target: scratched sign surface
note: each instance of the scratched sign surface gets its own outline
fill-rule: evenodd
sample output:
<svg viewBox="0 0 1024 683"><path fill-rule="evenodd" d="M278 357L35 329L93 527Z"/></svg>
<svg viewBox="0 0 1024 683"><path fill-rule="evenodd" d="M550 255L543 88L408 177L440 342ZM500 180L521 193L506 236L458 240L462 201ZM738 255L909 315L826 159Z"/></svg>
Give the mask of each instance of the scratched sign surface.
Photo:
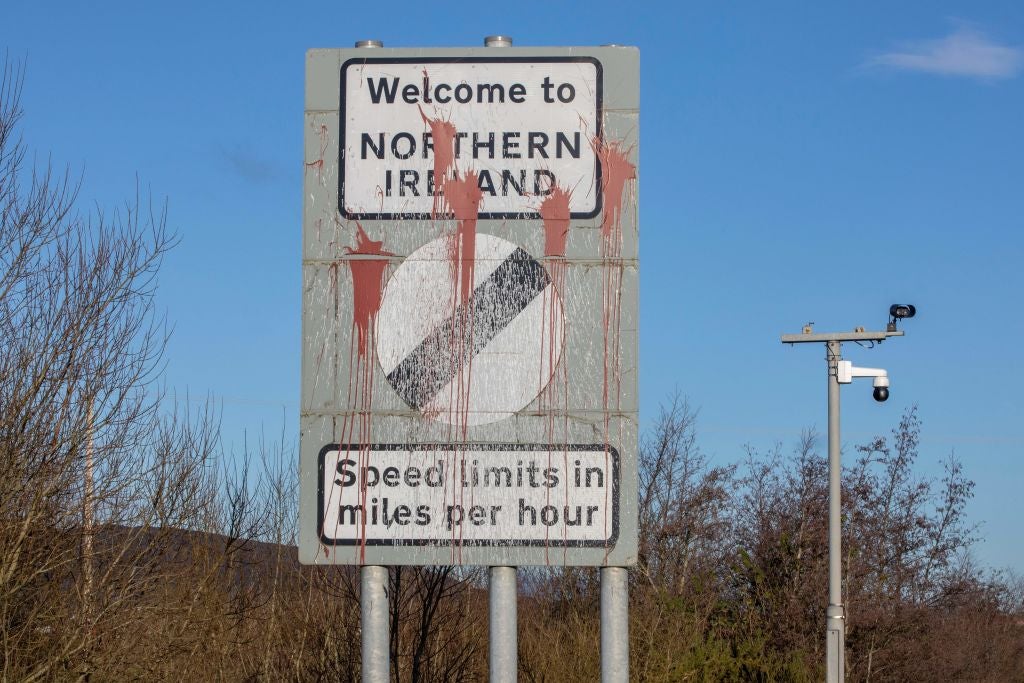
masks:
<svg viewBox="0 0 1024 683"><path fill-rule="evenodd" d="M303 226L303 304L299 546L301 562L326 564L632 565L637 555L638 51L633 47L586 48L380 49L312 50L307 54Z"/></svg>

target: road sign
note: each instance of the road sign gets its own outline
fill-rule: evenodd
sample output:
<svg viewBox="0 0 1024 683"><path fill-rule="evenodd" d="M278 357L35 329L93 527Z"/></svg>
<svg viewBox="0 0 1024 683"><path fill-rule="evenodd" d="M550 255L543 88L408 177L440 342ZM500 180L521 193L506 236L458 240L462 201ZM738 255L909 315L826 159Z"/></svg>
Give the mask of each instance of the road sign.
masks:
<svg viewBox="0 0 1024 683"><path fill-rule="evenodd" d="M303 331L300 469L300 558L303 562L356 564L629 565L636 561L637 411L637 259L638 53L634 48L364 49L310 51L307 58L303 232Z"/></svg>
<svg viewBox="0 0 1024 683"><path fill-rule="evenodd" d="M448 236L432 240L405 259L389 280L377 318L376 346L378 362L393 390L409 405L432 419L454 424L484 424L508 418L530 404L548 384L561 356L563 337L563 311L559 295L543 265L514 243L491 235L477 234L475 242L473 291L468 307L455 303L448 255L451 245ZM465 410L448 410L458 398L460 386L464 388ZM451 301L437 292L452 292Z"/></svg>
<svg viewBox="0 0 1024 683"><path fill-rule="evenodd" d="M435 214L434 195L443 175L454 164L475 168L483 194L479 218L517 218L537 211L535 199L559 183L564 187L593 187L600 166L589 139L600 134L602 64L593 58L574 56L554 57L368 58L364 55L346 60L341 69L342 161L339 178L340 211L351 219L429 217ZM569 207L574 215L591 217L597 214L599 193L578 192Z"/></svg>
<svg viewBox="0 0 1024 683"><path fill-rule="evenodd" d="M328 545L449 546L529 546L550 549L578 547L604 548L617 542L619 519L618 500L619 454L604 445L488 444L462 448L432 444L326 445L319 454L319 533L321 542ZM365 451L365 464L359 464L359 455Z"/></svg>

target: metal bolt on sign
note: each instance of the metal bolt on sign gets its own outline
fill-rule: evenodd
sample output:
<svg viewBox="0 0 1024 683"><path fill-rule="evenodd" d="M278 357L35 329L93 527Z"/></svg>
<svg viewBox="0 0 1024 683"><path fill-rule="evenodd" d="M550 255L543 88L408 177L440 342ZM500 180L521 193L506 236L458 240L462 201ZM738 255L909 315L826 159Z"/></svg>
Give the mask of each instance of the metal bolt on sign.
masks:
<svg viewBox="0 0 1024 683"><path fill-rule="evenodd" d="M510 37L502 35L485 36L484 43L485 47L512 47L513 43L513 39Z"/></svg>

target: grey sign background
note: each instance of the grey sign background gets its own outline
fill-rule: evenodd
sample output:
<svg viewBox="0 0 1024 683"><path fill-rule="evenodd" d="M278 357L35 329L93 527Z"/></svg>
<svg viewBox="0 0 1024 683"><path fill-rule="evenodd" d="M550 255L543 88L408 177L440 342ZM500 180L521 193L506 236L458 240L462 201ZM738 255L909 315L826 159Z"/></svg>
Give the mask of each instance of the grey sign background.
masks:
<svg viewBox="0 0 1024 683"><path fill-rule="evenodd" d="M598 548L549 548L498 543L484 546L333 546L323 544L318 534L318 456L326 444L356 441L346 430L355 422L369 425L369 434L355 435L360 442L378 444L452 444L452 426L427 418L404 403L393 390L371 353L372 402L368 420L359 421L350 399L354 325L349 260L363 257L346 253L356 242L356 223L341 217L338 205L341 64L356 58L445 58L454 61L468 57L593 57L603 68L602 137L607 141L619 143L639 172L639 51L632 47L538 48L458 49L317 49L307 53L305 120L305 173L303 203L303 292L300 460L299 558L304 563L333 564L430 565L434 564L630 566L637 560L638 357L638 182L629 180L623 199L621 220L622 250L612 264L602 258L601 222L608 205L594 218L572 220L566 246L564 291L565 341L562 357L566 374L564 407L554 418L535 401L512 417L489 424L467 427L460 447L472 451L473 444L608 443L620 453L619 532L616 544ZM392 273L409 253L452 230L453 221L428 219L359 221L373 240L383 240ZM544 232L540 218L478 220L477 230L515 243L544 263ZM619 318L608 338L619 358L619 382L611 384L605 400L605 360L604 283L609 267L622 274L618 294Z"/></svg>

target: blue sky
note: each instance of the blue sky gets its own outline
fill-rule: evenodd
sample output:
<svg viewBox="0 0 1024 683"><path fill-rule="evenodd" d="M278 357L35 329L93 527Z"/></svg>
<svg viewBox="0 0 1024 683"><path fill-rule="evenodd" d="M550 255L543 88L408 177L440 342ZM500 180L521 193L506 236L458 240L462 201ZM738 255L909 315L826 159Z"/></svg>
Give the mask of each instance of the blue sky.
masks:
<svg viewBox="0 0 1024 683"><path fill-rule="evenodd" d="M641 413L646 422L676 387L701 409L700 442L718 463L739 460L745 445L790 449L803 427L826 428L823 350L782 347L777 336L814 320L819 331L883 326L890 302L913 302L920 308L906 335L872 350L846 348L853 363L888 368L893 398L876 405L867 381L843 389L843 443L850 445L891 429L907 406L917 403L924 426L920 475L941 474L940 461L954 451L978 486L968 514L983 525L976 556L986 564L1024 569L1019 490L1024 486L1024 415L1020 400L1024 229L1024 7L1021 3L875 2L840 8L827 3L687 3L682 7L600 2L443 3L83 3L7 0L0 29L0 44L11 58L27 62L25 140L39 155L83 174L82 198L108 209L134 195L136 184L169 205L170 223L183 239L162 271L160 301L174 325L167 376L170 389L221 399L229 448L263 431L294 436L298 412L303 78L307 48L351 46L359 38L378 38L393 47L479 45L488 33L511 34L518 46L632 44L641 49Z"/></svg>

